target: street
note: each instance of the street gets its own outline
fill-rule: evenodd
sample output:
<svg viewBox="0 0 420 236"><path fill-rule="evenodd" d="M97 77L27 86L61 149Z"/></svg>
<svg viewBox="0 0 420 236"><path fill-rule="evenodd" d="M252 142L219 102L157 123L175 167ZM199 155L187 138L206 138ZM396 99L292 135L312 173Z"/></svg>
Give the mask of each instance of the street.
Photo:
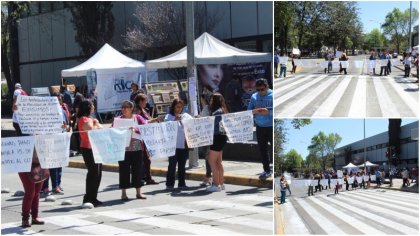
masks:
<svg viewBox="0 0 420 236"><path fill-rule="evenodd" d="M281 219L276 215L276 228L280 228L286 234L363 234L392 234L400 235L405 234L418 235L419 231L419 198L418 193L414 193L380 189L359 189L351 191L340 190L339 194L335 195L333 189L315 193L314 196L307 197L307 187L295 187L291 186L292 196L287 192L286 203L276 207L280 212Z"/></svg>
<svg viewBox="0 0 420 236"><path fill-rule="evenodd" d="M376 69L376 76L366 74L367 68L366 62L363 68L349 68L347 75L341 74L335 71L325 74L323 70L319 67L313 68L301 68L298 73L289 75L285 78L276 78L274 82L274 94L275 118L300 117L349 117L353 118L376 117L416 117L419 113L419 92L417 79L412 77L408 78L403 78L403 71L395 67L392 67L390 76L378 76L380 71ZM363 60L367 55L351 57L350 60Z"/></svg>
<svg viewBox="0 0 420 236"><path fill-rule="evenodd" d="M104 202L102 206L92 209L81 209L82 198L85 190L86 169L64 168L63 172L62 185L65 195L52 195L58 199L54 202L47 202L41 196L40 203L40 217L46 221L46 225L34 225L26 230L20 227L22 197L12 197L13 192L24 188L16 174L2 175L2 189L9 188L11 193L2 193L2 227L1 234L108 234L230 234L272 234L273 230L272 214L273 210L272 189L232 185L226 185L226 192L212 193L206 192L204 188L199 186L200 182L187 180L188 190L169 192L165 190L165 178L154 177L161 184L142 187L142 192L147 196L147 200L139 200L135 198L135 189L126 190L130 200L125 202L120 200L121 193L118 187L118 173L110 172L103 172L102 179L97 199ZM69 206L60 205L63 200L72 200L73 204Z"/></svg>

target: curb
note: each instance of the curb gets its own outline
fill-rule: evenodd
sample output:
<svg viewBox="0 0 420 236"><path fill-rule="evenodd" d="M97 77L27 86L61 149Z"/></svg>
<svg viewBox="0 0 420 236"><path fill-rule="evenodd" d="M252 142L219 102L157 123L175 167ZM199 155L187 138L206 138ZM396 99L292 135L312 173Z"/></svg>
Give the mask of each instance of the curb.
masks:
<svg viewBox="0 0 420 236"><path fill-rule="evenodd" d="M274 225L275 229L274 230L274 234L277 235L284 235L283 215L279 204L276 202L274 202L274 221L275 219Z"/></svg>
<svg viewBox="0 0 420 236"><path fill-rule="evenodd" d="M267 188L272 189L273 181L272 177L265 180L261 180L257 177L241 176L242 175L225 174L224 179L226 184L230 184L248 186L252 186L262 188ZM186 179L199 181L203 180L205 174L197 171L186 170ZM156 176L166 177L167 169L165 168L151 167L151 175ZM118 164L103 164L102 168L104 172L105 171L114 172L118 172L119 168ZM74 168L86 169L84 162L85 161L73 160L69 162L69 167Z"/></svg>
<svg viewBox="0 0 420 236"><path fill-rule="evenodd" d="M392 190L394 190L404 192L419 193L418 188L417 191L412 189L408 189L393 187L379 187L379 189Z"/></svg>

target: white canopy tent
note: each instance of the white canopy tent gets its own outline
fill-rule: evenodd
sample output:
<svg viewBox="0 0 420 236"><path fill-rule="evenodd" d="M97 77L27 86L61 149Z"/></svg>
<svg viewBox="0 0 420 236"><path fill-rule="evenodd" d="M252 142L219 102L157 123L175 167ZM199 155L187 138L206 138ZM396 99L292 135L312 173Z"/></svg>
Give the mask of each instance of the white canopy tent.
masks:
<svg viewBox="0 0 420 236"><path fill-rule="evenodd" d="M140 72L145 70L145 65L141 62L128 57L124 55L112 47L108 44L105 44L98 52L86 61L79 65L69 69L63 70L61 72L62 77L79 77L86 76L88 70L94 70L98 73L102 74L117 73L131 73Z"/></svg>
<svg viewBox="0 0 420 236"><path fill-rule="evenodd" d="M343 167L343 168L347 169L354 168L358 168L358 167L350 162L349 164Z"/></svg>
<svg viewBox="0 0 420 236"><path fill-rule="evenodd" d="M199 65L212 64L234 64L249 63L272 62L272 55L269 53L259 53L242 50L229 45L219 40L205 32L194 41L195 60L195 64ZM176 52L167 56L158 59L146 61L146 67L149 69L157 69L172 68L187 67L187 47L184 47Z"/></svg>
<svg viewBox="0 0 420 236"><path fill-rule="evenodd" d="M366 161L366 162L358 166L359 167L363 167L361 168L365 167L365 163L367 168L368 167L379 166L376 164L372 163L368 161Z"/></svg>

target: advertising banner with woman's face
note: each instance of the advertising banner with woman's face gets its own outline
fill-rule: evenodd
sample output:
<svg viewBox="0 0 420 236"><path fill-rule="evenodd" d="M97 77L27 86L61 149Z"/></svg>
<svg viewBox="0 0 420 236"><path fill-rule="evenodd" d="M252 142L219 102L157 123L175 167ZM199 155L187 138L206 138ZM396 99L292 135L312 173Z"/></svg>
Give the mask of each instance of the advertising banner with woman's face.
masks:
<svg viewBox="0 0 420 236"><path fill-rule="evenodd" d="M255 87L255 81L259 78L266 78L269 82L271 77L270 63L249 63L247 64L221 64L201 65L197 65L197 73L199 85L199 93L205 95L209 98L213 92L219 92L224 96L230 112L234 112L246 110L252 94L256 92Z"/></svg>

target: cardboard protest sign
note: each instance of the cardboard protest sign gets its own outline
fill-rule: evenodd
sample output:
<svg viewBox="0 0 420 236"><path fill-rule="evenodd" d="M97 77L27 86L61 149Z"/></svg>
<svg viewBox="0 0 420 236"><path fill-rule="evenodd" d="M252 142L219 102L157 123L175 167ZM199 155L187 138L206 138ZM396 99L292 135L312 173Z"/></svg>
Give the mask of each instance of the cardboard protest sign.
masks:
<svg viewBox="0 0 420 236"><path fill-rule="evenodd" d="M205 117L192 119L183 120L181 121L184 127L185 138L189 148L195 148L204 146L208 146L213 144L214 130L214 121L216 117L212 116Z"/></svg>
<svg viewBox="0 0 420 236"><path fill-rule="evenodd" d="M102 129L92 130L88 132L89 139L91 144L93 155L96 163L114 163L119 161L124 160L126 143L127 133L129 130L125 129L111 128L106 129Z"/></svg>
<svg viewBox="0 0 420 236"><path fill-rule="evenodd" d="M113 123L113 127L116 128L125 128L130 131L127 132L126 146L127 148L130 144L131 139L133 131L128 129L131 127L134 127L135 125L134 119L133 119L115 118Z"/></svg>
<svg viewBox="0 0 420 236"><path fill-rule="evenodd" d="M61 108L58 101L57 97L46 97L24 96L17 96L17 112L19 123L22 133L27 134L49 134L60 133L62 132L63 118L61 114Z"/></svg>
<svg viewBox="0 0 420 236"><path fill-rule="evenodd" d="M230 142L233 143L242 143L253 139L253 124L254 126L252 111L248 109L248 111L239 112L226 114L222 115L222 123L227 135Z"/></svg>
<svg viewBox="0 0 420 236"><path fill-rule="evenodd" d="M34 136L23 136L20 137L1 138L1 152L2 168L2 172L7 173L26 172L30 172L31 168L33 154L34 148Z"/></svg>
<svg viewBox="0 0 420 236"><path fill-rule="evenodd" d="M154 123L143 125L137 126L140 131L140 134L147 148L149 154L151 158L162 158L171 156L175 155L178 128L177 121L170 121L172 122Z"/></svg>
<svg viewBox="0 0 420 236"><path fill-rule="evenodd" d="M47 135L39 135L35 136L35 147L39 160L41 167L46 169L53 168L63 167L68 166L69 161L70 149L70 141L71 133L59 133L61 134Z"/></svg>
<svg viewBox="0 0 420 236"><path fill-rule="evenodd" d="M289 58L287 57L279 57L279 64L287 64Z"/></svg>

